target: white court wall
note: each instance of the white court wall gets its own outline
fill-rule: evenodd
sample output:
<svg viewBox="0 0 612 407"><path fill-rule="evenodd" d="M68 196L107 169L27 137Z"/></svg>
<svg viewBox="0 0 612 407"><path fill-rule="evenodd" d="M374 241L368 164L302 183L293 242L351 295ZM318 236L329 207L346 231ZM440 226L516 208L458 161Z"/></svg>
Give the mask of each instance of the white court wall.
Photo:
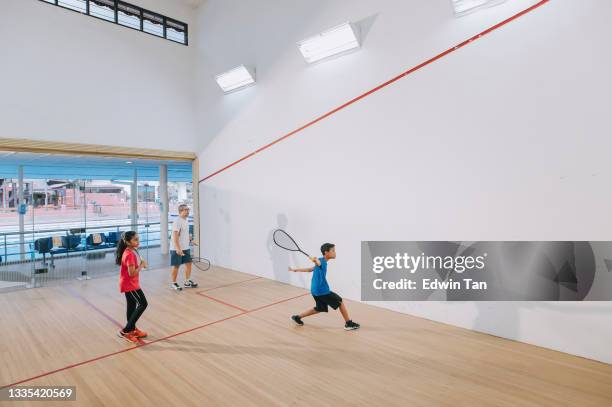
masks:
<svg viewBox="0 0 612 407"><path fill-rule="evenodd" d="M49 141L88 143L188 151L196 151L195 136L194 47L188 47L35 0L3 0L1 5L0 46L0 138L24 138ZM194 9L181 3L157 0L132 0L133 3L187 23L193 23ZM190 30L195 31L194 25L190 24Z"/></svg>
<svg viewBox="0 0 612 407"><path fill-rule="evenodd" d="M337 244L338 257L328 273L331 288L349 299L360 299L360 241L365 240L611 240L612 177L610 123L612 55L608 42L612 35L612 2L605 0L553 0L537 10L201 184L202 245L204 254L216 264L308 288L309 276L286 273L287 264L306 265L305 260L274 249L270 232L281 225L313 252L326 240ZM202 177L216 170L344 102L536 2L519 0L456 19L447 0L322 0L287 2L279 0L252 2L210 0L198 10L197 79L197 134ZM382 302L375 305L560 351L612 363L611 303L487 302ZM358 21L366 35L361 51L314 66L305 65L294 42L346 20ZM257 67L258 85L223 97L211 76L241 63Z"/></svg>

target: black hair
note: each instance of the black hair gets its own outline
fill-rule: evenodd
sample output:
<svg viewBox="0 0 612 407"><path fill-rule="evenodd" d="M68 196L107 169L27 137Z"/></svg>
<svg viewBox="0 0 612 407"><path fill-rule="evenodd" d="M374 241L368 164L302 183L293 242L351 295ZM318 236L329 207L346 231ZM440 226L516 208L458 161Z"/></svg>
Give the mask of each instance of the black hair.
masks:
<svg viewBox="0 0 612 407"><path fill-rule="evenodd" d="M127 242L131 241L135 237L138 232L132 231L127 231L122 233L121 238L117 245L116 254L116 259L115 261L117 265L121 265L122 261L123 254L128 246Z"/></svg>
<svg viewBox="0 0 612 407"><path fill-rule="evenodd" d="M335 245L331 243L324 243L321 247L320 249L322 254L325 255L325 253L329 251L335 247Z"/></svg>

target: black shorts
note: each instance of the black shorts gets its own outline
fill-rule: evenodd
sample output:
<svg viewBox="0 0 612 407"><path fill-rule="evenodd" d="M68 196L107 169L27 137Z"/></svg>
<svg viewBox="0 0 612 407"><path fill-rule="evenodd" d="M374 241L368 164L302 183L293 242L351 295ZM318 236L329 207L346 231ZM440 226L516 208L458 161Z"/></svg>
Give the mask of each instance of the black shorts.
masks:
<svg viewBox="0 0 612 407"><path fill-rule="evenodd" d="M339 307L342 302L342 298L337 294L333 292L329 292L331 293L319 296L313 296L316 303L314 309L319 312L328 312L328 306L333 308L335 311Z"/></svg>
<svg viewBox="0 0 612 407"><path fill-rule="evenodd" d="M171 266L179 266L183 264L192 263L192 259L190 254L190 250L183 250L183 256L179 256L177 252L175 251L170 251L171 259Z"/></svg>

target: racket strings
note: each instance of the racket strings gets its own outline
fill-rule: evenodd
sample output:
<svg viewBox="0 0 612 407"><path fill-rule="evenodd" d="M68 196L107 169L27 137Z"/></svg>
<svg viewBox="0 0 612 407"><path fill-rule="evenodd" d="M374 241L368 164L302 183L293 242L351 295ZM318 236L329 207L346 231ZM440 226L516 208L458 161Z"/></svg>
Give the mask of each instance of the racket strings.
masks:
<svg viewBox="0 0 612 407"><path fill-rule="evenodd" d="M203 271L207 271L211 266L211 264L209 260L204 258L196 257L192 257L192 262L194 266Z"/></svg>
<svg viewBox="0 0 612 407"><path fill-rule="evenodd" d="M293 251L302 251L298 245L293 238L284 231L280 229L274 230L273 237L274 243L280 247L286 250Z"/></svg>

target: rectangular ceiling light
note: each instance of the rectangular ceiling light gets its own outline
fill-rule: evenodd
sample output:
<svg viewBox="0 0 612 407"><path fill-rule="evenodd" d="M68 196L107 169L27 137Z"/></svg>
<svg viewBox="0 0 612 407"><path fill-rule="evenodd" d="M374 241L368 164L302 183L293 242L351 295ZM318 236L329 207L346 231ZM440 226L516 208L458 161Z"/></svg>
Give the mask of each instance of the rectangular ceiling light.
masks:
<svg viewBox="0 0 612 407"><path fill-rule="evenodd" d="M464 15L471 12L481 8L493 6L501 3L506 0L451 0L456 14L459 15Z"/></svg>
<svg viewBox="0 0 612 407"><path fill-rule="evenodd" d="M336 55L344 53L359 48L359 40L355 28L351 23L345 23L323 32L317 35L298 42L299 49L307 63L311 63Z"/></svg>
<svg viewBox="0 0 612 407"><path fill-rule="evenodd" d="M254 73L253 75L243 64L237 67L216 76L216 80L221 89L226 93L240 89L251 85L255 83Z"/></svg>

